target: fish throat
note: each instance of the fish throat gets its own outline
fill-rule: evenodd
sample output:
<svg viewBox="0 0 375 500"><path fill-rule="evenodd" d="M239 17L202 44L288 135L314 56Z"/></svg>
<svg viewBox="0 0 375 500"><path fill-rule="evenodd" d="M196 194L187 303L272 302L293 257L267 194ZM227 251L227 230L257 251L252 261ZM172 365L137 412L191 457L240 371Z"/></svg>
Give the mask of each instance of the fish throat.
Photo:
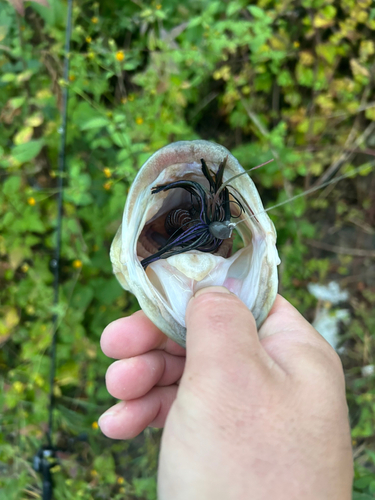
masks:
<svg viewBox="0 0 375 500"><path fill-rule="evenodd" d="M175 208L169 211L165 218L164 228L169 237L161 246L159 250L141 261L141 265L146 269L148 265L160 259L165 259L175 255L194 250L212 253L216 253L224 241L231 237L234 226L230 219L239 217L243 211L243 207L240 201L232 194L230 199L228 186L222 183L227 157L220 163L216 173L212 173L202 157L201 161L203 174L209 185L208 189L200 183L192 180L180 180L166 184L153 187L151 191L151 195L179 188L185 190L190 196L190 205L179 208ZM240 215L231 214L231 203L236 204L240 209Z"/></svg>

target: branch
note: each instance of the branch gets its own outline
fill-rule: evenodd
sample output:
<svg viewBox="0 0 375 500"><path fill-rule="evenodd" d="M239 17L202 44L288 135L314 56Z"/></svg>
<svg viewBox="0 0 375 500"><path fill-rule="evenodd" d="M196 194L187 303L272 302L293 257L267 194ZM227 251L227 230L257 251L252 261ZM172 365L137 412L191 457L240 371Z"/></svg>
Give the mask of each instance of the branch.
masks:
<svg viewBox="0 0 375 500"><path fill-rule="evenodd" d="M310 246L320 249L339 254L348 255L359 257L366 257L375 258L375 250L370 250L351 248L347 248L335 245L330 245L330 244L315 240L307 240L306 243Z"/></svg>

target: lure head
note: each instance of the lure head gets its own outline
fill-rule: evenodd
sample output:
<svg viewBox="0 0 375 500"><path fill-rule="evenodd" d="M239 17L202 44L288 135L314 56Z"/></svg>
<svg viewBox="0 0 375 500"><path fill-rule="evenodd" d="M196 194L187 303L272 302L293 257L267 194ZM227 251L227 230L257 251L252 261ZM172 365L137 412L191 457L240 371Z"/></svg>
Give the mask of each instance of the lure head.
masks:
<svg viewBox="0 0 375 500"><path fill-rule="evenodd" d="M277 291L277 267L279 260L275 244L276 234L273 224L264 210L258 193L251 179L246 175L232 181L232 177L245 172L228 150L219 145L205 141L183 141L168 145L151 156L141 169L132 185L127 198L122 223L111 246L111 257L114 273L123 287L135 294L141 307L149 318L166 334L181 345L185 346L185 312L189 300L198 289L209 286L224 286L237 295L253 313L258 326L263 322L273 304ZM191 193L181 187L165 190L158 188L178 182L196 183L203 187L206 194L211 192L210 183L202 169L202 157L213 176L225 160L225 169L221 169L221 182L231 181L227 184L230 201L239 199L244 209L242 213L233 206L232 213L215 217L209 208L208 219L204 219L198 202L192 204L197 212L192 212ZM172 210L188 210L192 217L199 217L199 229L206 239L208 232L212 239L219 239L222 243L211 251L208 246L200 249L194 248L155 259L151 258L165 246L170 236L165 227L165 221ZM234 220L236 229L243 241L243 248L232 254L233 238L232 232ZM150 259L147 267L141 264L146 259ZM196 231L193 236L195 245L197 236ZM202 215L204 223L200 219Z"/></svg>
<svg viewBox="0 0 375 500"><path fill-rule="evenodd" d="M232 235L233 229L236 225L227 220L224 221L215 221L210 223L209 226L209 231L215 238L223 240L231 237Z"/></svg>

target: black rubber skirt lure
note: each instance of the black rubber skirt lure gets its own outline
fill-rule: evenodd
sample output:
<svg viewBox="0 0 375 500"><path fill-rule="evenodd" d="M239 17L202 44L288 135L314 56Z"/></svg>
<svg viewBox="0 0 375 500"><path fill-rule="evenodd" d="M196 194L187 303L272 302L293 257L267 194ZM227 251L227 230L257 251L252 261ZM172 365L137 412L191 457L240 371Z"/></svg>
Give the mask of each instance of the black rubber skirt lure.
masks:
<svg viewBox="0 0 375 500"><path fill-rule="evenodd" d="M155 261L193 250L204 252L215 253L219 248L224 240L231 237L234 225L231 221L232 216L229 203L234 202L243 210L240 202L232 195L233 200L231 202L227 186L223 182L223 176L227 158L221 162L216 173L211 173L204 159L201 158L202 172L209 184L209 190L198 182L190 180L181 180L158 186L152 188L151 193L155 194L178 188L185 190L190 194L191 204L186 208L176 208L170 211L165 220L165 230L170 236L166 243L157 252L140 261L145 270L148 265Z"/></svg>

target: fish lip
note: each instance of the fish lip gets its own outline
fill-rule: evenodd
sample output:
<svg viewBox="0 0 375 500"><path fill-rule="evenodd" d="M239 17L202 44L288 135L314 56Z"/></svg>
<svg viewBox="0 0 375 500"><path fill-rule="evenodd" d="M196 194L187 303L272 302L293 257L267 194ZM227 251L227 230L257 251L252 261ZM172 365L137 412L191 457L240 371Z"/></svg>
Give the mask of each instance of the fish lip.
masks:
<svg viewBox="0 0 375 500"><path fill-rule="evenodd" d="M181 141L166 146L155 153L149 158L138 173L129 191L123 218L122 230L111 248L111 257L115 274L121 277L121 285L136 295L140 305L150 319L165 333L181 345L185 345L186 330L181 324L177 322L163 304L160 295L149 280L137 256L136 246L140 233L146 222L146 212L140 217L142 205L147 206L146 197L150 198L150 190L159 176L169 166L195 163L199 164L202 157L209 163L219 164L227 156L227 178L244 170L237 159L223 146L207 141L198 140L196 141ZM253 311L259 327L271 307L277 292L277 266L276 234L273 224L265 213L258 193L251 179L247 176L241 176L238 186L242 190L242 186L251 200L251 206L259 216L259 227L266 244L268 252L262 262L263 267L261 280L269 282L263 289L262 296L259 301L265 304L265 312ZM238 183L238 178L232 184Z"/></svg>

